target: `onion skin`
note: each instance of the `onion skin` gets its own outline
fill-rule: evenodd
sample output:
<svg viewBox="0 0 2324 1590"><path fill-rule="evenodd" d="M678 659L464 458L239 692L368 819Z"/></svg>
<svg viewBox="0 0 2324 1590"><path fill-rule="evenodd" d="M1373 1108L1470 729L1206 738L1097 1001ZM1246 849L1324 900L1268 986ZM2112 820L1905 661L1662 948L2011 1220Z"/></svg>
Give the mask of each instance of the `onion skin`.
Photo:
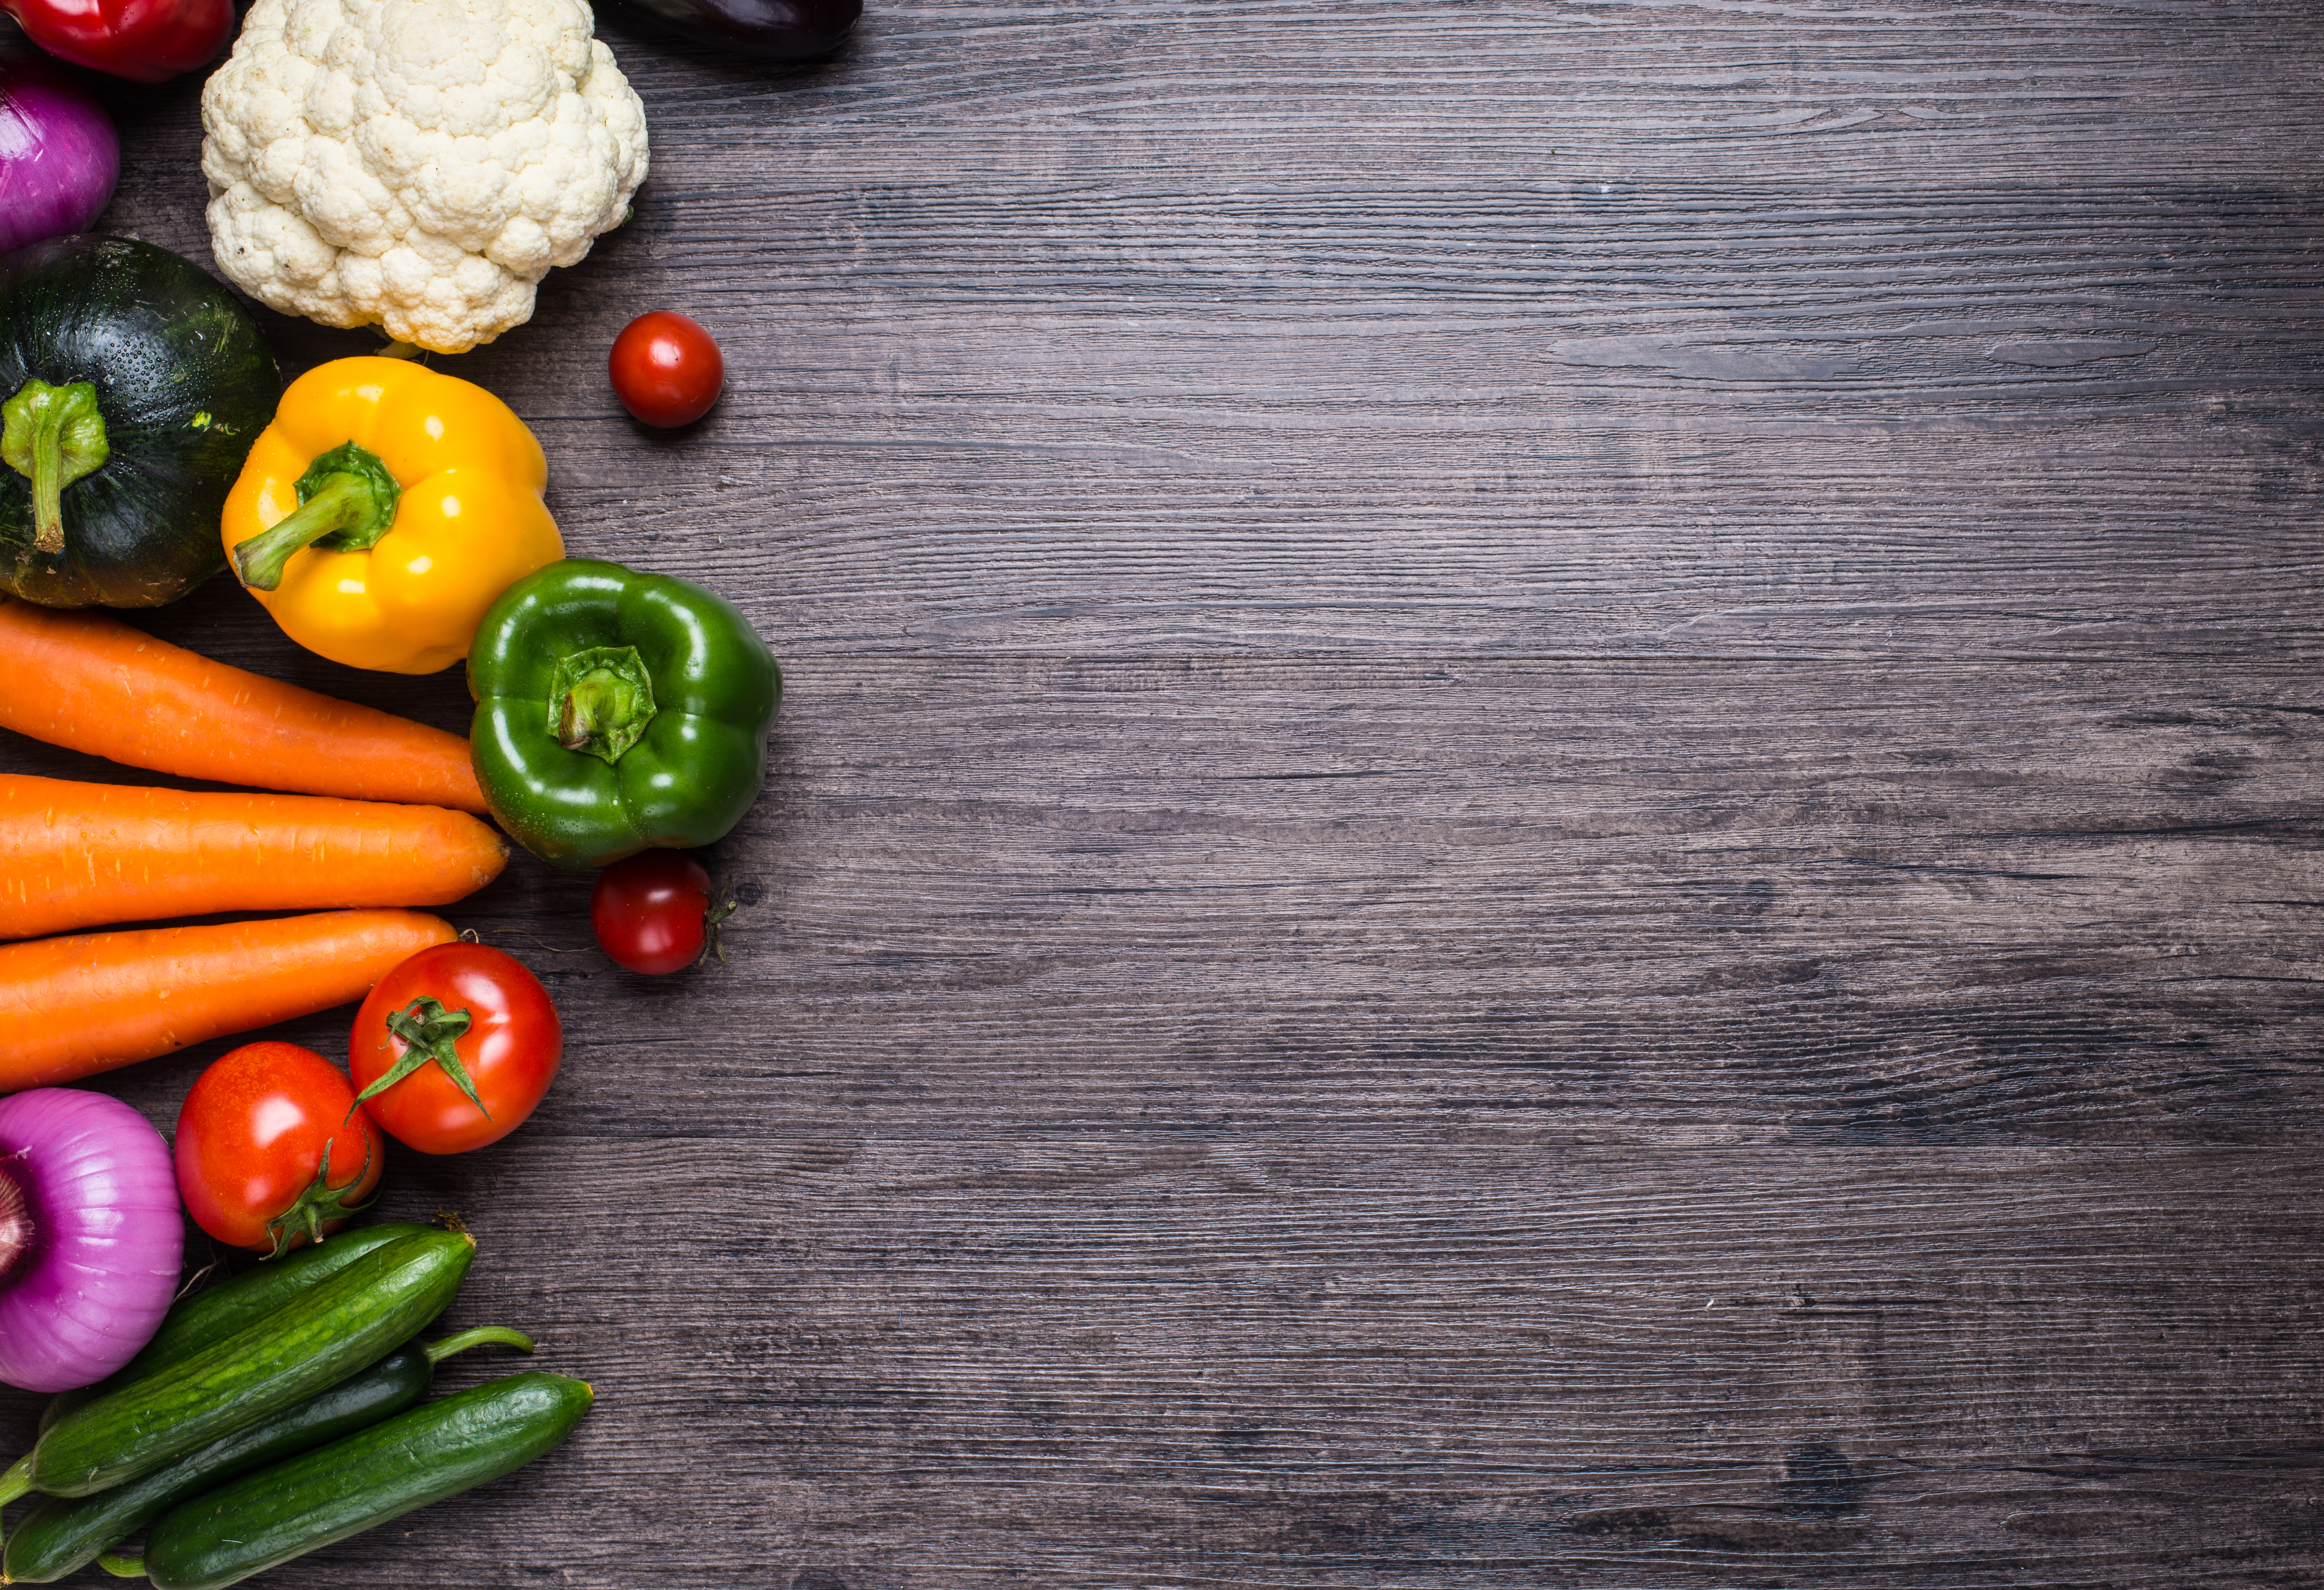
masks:
<svg viewBox="0 0 2324 1590"><path fill-rule="evenodd" d="M39 1393L78 1388L106 1377L134 1356L158 1327L176 1291L183 1256L184 1228L171 1151L158 1132L134 1108L106 1095L77 1089L46 1087L0 1098L0 1171L22 1191L33 1229L32 1246L0 1282L0 1382Z"/></svg>
<svg viewBox="0 0 2324 1590"><path fill-rule="evenodd" d="M88 230L108 204L119 174L119 143L112 121L95 98L62 69L24 51L0 51L0 254L46 238Z"/></svg>

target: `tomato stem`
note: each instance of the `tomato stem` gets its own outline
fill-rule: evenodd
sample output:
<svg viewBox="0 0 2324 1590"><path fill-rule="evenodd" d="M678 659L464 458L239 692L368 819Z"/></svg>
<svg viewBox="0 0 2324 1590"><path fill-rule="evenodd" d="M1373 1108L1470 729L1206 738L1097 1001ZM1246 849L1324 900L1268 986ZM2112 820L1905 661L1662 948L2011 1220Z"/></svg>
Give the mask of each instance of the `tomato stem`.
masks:
<svg viewBox="0 0 2324 1590"><path fill-rule="evenodd" d="M456 1040L468 1031L474 1019L468 1010L447 1011L435 997L422 994L401 1011L388 1013L383 1023L391 1033L406 1046L393 1066L360 1093L354 1103L358 1106L430 1063L438 1065L457 1086L487 1121L492 1120L457 1053Z"/></svg>
<svg viewBox="0 0 2324 1590"><path fill-rule="evenodd" d="M364 1163L355 1177L337 1188L329 1185L331 1142L326 1142L316 1177L291 1205L266 1226L275 1244L268 1258L280 1258L292 1244L292 1239L303 1232L309 1243L318 1243L325 1239L324 1222L339 1220L367 1206L368 1202L350 1204L345 1200L368 1175L372 1159L371 1134L367 1128L364 1133L365 1154Z"/></svg>
<svg viewBox="0 0 2324 1590"><path fill-rule="evenodd" d="M724 885L714 885L705 920L705 941L702 950L692 965L697 967L706 965L714 953L723 966L728 961L719 925L735 913L740 902ZM723 901L717 901L716 896L723 893L727 896Z"/></svg>

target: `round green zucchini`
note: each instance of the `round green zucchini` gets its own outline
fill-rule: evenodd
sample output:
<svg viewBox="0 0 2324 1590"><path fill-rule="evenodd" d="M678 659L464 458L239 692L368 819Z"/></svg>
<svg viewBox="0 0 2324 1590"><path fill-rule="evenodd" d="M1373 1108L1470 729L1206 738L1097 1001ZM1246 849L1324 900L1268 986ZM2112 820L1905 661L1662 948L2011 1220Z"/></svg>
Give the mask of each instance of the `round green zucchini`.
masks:
<svg viewBox="0 0 2324 1590"><path fill-rule="evenodd" d="M39 1438L32 1452L0 1475L0 1504L29 1489L65 1497L88 1495L127 1482L308 1397L381 1358L414 1335L450 1302L475 1253L473 1240L464 1233L428 1231L380 1246L287 1304L190 1356L152 1373L63 1416Z"/></svg>
<svg viewBox="0 0 2324 1590"><path fill-rule="evenodd" d="M593 1390L582 1381L526 1371L454 1394L252 1474L170 1511L149 1530L141 1566L158 1590L215 1590L507 1474L563 1443L593 1402ZM140 1566L107 1558L106 1567L119 1575Z"/></svg>
<svg viewBox="0 0 2324 1590"><path fill-rule="evenodd" d="M187 259L137 239L77 235L38 242L0 258L0 587L46 606L146 607L174 601L224 567L220 512L252 444L272 417L281 389L275 364L249 310L220 283Z"/></svg>

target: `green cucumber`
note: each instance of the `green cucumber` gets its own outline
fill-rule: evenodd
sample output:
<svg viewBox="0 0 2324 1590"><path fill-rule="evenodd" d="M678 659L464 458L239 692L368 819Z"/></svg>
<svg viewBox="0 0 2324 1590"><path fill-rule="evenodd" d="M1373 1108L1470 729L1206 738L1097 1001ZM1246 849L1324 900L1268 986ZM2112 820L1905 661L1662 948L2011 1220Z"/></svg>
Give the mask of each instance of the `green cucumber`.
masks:
<svg viewBox="0 0 2324 1590"><path fill-rule="evenodd" d="M90 1386L57 1393L45 1407L39 1428L43 1432L63 1414L229 1336L387 1242L431 1229L416 1224L384 1224L349 1229L186 1297L171 1307L155 1335L121 1371Z"/></svg>
<svg viewBox="0 0 2324 1590"><path fill-rule="evenodd" d="M169 1511L149 1531L142 1561L104 1558L101 1566L121 1577L144 1572L160 1590L215 1590L503 1475L560 1445L588 1410L594 1394L585 1382L526 1371L456 1393L249 1475Z"/></svg>
<svg viewBox="0 0 2324 1590"><path fill-rule="evenodd" d="M369 1367L280 1414L257 1421L167 1466L104 1492L75 1499L48 1497L15 1525L0 1557L0 1584L51 1582L96 1559L170 1508L254 1469L362 1429L417 1403L430 1384L434 1365L444 1358L490 1341L530 1351L530 1340L511 1329L487 1327L470 1330L429 1345L408 1343Z"/></svg>
<svg viewBox="0 0 2324 1590"><path fill-rule="evenodd" d="M177 1364L161 1368L60 1418L16 1464L0 1474L0 1505L32 1489L67 1498L88 1494L127 1482L306 1398L382 1357L419 1331L449 1303L475 1253L474 1242L466 1234L428 1231L398 1239L373 1251L282 1307Z"/></svg>

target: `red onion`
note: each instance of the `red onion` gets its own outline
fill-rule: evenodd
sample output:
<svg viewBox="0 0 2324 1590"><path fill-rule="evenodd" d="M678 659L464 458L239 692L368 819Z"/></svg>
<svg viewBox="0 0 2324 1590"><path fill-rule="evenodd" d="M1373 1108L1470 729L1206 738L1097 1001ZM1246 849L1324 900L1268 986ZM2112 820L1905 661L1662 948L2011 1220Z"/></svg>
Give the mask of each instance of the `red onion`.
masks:
<svg viewBox="0 0 2324 1590"><path fill-rule="evenodd" d="M0 254L30 243L88 229L110 200L119 171L119 143L110 117L93 97L62 70L33 54L0 51Z"/></svg>
<svg viewBox="0 0 2324 1590"><path fill-rule="evenodd" d="M152 1336L174 1295L182 1262L183 1226L171 1151L159 1134L134 1109L107 1095L69 1088L45 1088L0 1098L0 1382L41 1393L79 1387L101 1379L126 1363Z"/></svg>

